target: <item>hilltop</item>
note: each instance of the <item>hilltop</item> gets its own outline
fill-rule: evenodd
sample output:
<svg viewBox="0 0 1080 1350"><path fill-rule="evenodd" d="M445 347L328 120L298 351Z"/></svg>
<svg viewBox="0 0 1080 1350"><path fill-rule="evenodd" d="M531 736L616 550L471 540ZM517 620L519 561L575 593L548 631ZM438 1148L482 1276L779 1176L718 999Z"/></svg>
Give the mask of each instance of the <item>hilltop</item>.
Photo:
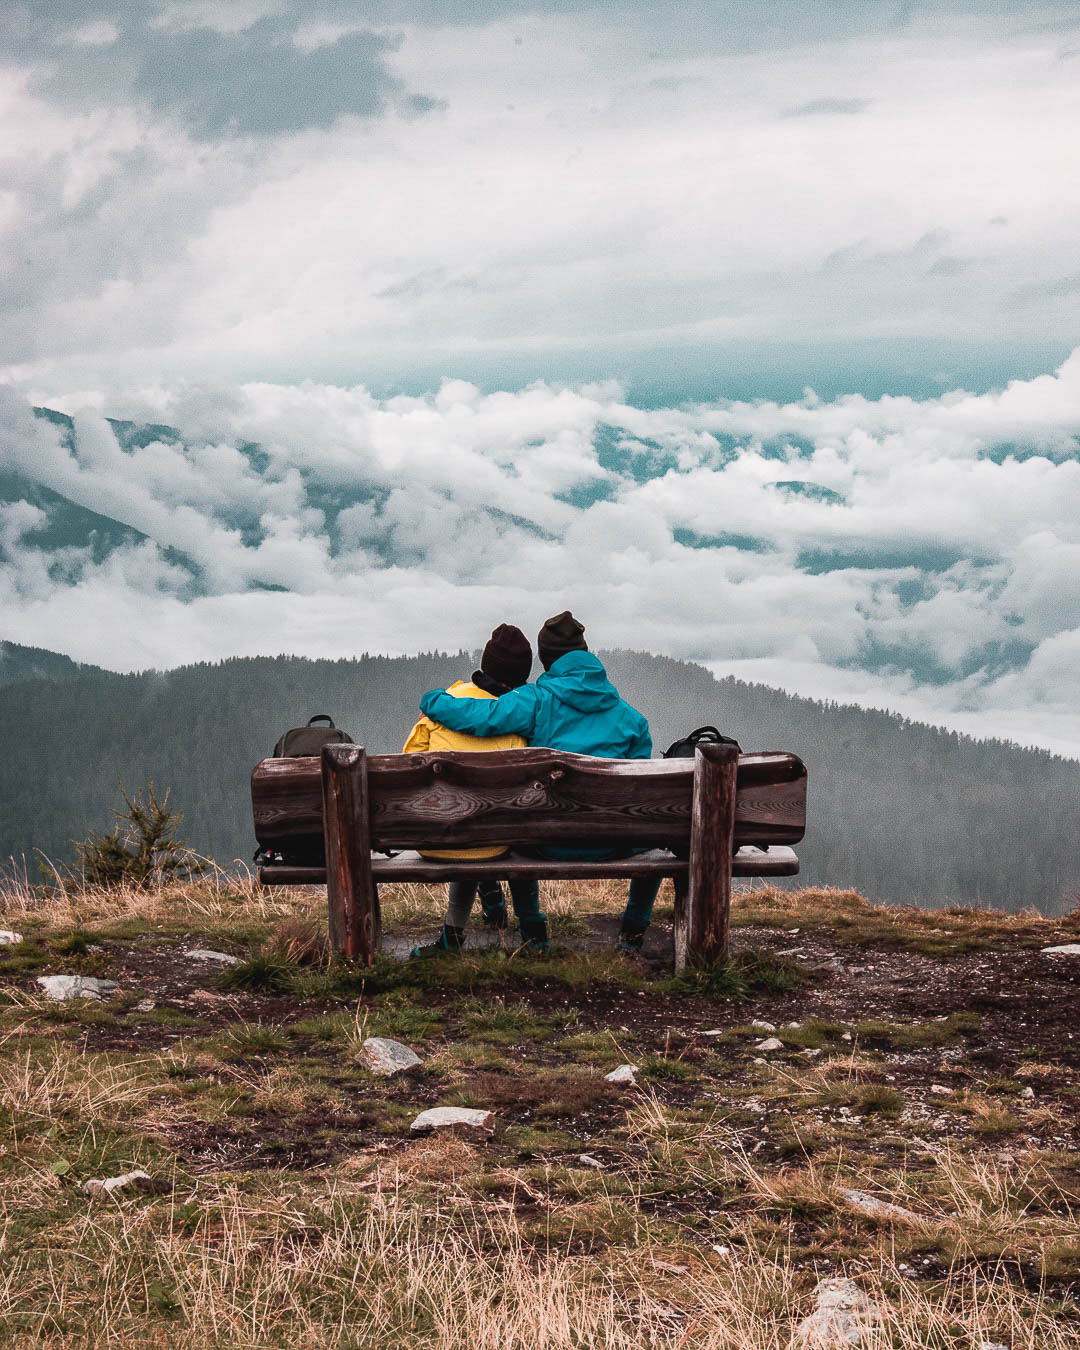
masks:
<svg viewBox="0 0 1080 1350"><path fill-rule="evenodd" d="M853 892L756 890L736 898L733 963L677 982L670 972L670 894L662 898L644 962L614 956L609 944L622 896L617 888L546 887L558 950L542 959L482 947L436 962L327 967L322 893L265 891L220 879L161 891L50 896L19 889L0 896L0 921L25 939L0 951L0 1029L12 1050L0 1060L0 1107L17 1126L0 1158L0 1216L6 1224L0 1327L5 1345L317 1346L622 1348L626 1350L759 1350L787 1344L822 1278L844 1274L866 1292L892 1347L1074 1346L1080 1249L1080 1044L1074 1030L1080 958L1041 950L1080 939L1080 914L1055 921L971 911L932 914L875 908ZM435 925L441 896L418 887L387 887L384 902L390 946L400 950ZM491 1109L496 1120L489 1140L412 1135L411 1120L433 1104ZM406 1041L422 1059L418 1075L379 1080L355 1061L360 1043L373 1034ZM39 973L81 973L117 981L106 1002L48 1003L35 985ZM82 1184L140 1168L146 1187L94 1200ZM637 1065L637 1086L619 1089L603 1077L620 1062Z"/></svg>

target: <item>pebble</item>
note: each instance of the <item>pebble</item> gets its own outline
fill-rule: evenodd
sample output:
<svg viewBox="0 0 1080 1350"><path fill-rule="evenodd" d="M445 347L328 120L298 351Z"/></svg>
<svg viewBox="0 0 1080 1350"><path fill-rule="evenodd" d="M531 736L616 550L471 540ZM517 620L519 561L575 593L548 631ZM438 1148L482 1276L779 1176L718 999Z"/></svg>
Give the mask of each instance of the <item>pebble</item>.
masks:
<svg viewBox="0 0 1080 1350"><path fill-rule="evenodd" d="M604 1164L601 1160L590 1154L582 1154L578 1156L578 1162L583 1166L597 1170L604 1170Z"/></svg>
<svg viewBox="0 0 1080 1350"><path fill-rule="evenodd" d="M775 1025L767 1021L756 1019L749 1024L752 1028L767 1032L775 1032L777 1028Z"/></svg>
<svg viewBox="0 0 1080 1350"><path fill-rule="evenodd" d="M1070 943L1046 947L1041 950L1043 954L1080 955L1080 943Z"/></svg>
<svg viewBox="0 0 1080 1350"><path fill-rule="evenodd" d="M168 1182L153 1179L144 1170L138 1170L106 1179L93 1179L85 1181L81 1188L83 1192L92 1195L111 1195L118 1191L132 1189L152 1193L164 1193L173 1189Z"/></svg>
<svg viewBox="0 0 1080 1350"><path fill-rule="evenodd" d="M724 1035L725 1033L723 1029L709 1029L711 1030L706 1030L701 1033L703 1036L710 1037L719 1037Z"/></svg>
<svg viewBox="0 0 1080 1350"><path fill-rule="evenodd" d="M23 942L23 935L11 930L4 930L0 929L0 946L9 945L15 945Z"/></svg>
<svg viewBox="0 0 1080 1350"><path fill-rule="evenodd" d="M801 1052L803 1057L810 1059L818 1058L823 1052L821 1048L806 1048Z"/></svg>
<svg viewBox="0 0 1080 1350"><path fill-rule="evenodd" d="M848 1203L865 1215L877 1219L898 1220L908 1222L917 1221L918 1217L912 1211L890 1202L884 1201L867 1193L851 1189L841 1189L840 1194Z"/></svg>
<svg viewBox="0 0 1080 1350"><path fill-rule="evenodd" d="M239 958L231 954L205 949L186 949L183 954L191 959L215 961L227 965L234 965L239 964Z"/></svg>
<svg viewBox="0 0 1080 1350"><path fill-rule="evenodd" d="M853 1038L851 1033L844 1031L841 1036L841 1040L847 1042L851 1042Z"/></svg>
<svg viewBox="0 0 1080 1350"><path fill-rule="evenodd" d="M621 1086L636 1086L636 1075L640 1071L639 1066L629 1064L622 1064L604 1076L607 1082Z"/></svg>
<svg viewBox="0 0 1080 1350"><path fill-rule="evenodd" d="M421 1112L413 1121L410 1128L413 1133L425 1133L443 1130L477 1139L489 1138L494 1132L494 1114L489 1111L457 1107L436 1107Z"/></svg>
<svg viewBox="0 0 1080 1350"><path fill-rule="evenodd" d="M1035 1095L1034 1089L1029 1085L1024 1088L1019 1095L1020 1095L1021 1099L1030 1100L1034 1099Z"/></svg>
<svg viewBox="0 0 1080 1350"><path fill-rule="evenodd" d="M132 1011L144 1014L152 1012L157 1005L153 999L146 998L138 1002L134 1007Z"/></svg>
<svg viewBox="0 0 1080 1350"><path fill-rule="evenodd" d="M931 1094L939 1096L947 1096L952 1095L952 1089L946 1086L938 1084L932 1084L929 1089Z"/></svg>
<svg viewBox="0 0 1080 1350"><path fill-rule="evenodd" d="M52 975L37 977L37 983L42 989L47 997L55 1001L68 1001L82 998L100 1001L107 995L114 993L118 986L115 981L80 975Z"/></svg>
<svg viewBox="0 0 1080 1350"><path fill-rule="evenodd" d="M389 1077L417 1070L422 1063L418 1055L407 1046L400 1042L389 1038L372 1037L365 1040L356 1058L356 1062L377 1076Z"/></svg>
<svg viewBox="0 0 1080 1350"><path fill-rule="evenodd" d="M769 1052L783 1049L783 1042L775 1037L764 1038L754 1048L763 1052Z"/></svg>

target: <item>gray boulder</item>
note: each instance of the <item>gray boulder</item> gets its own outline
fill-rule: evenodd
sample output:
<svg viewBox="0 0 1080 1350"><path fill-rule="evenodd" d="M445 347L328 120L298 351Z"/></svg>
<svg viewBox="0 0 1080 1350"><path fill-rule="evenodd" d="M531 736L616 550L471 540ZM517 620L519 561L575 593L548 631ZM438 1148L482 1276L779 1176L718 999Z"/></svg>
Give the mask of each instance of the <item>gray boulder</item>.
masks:
<svg viewBox="0 0 1080 1350"><path fill-rule="evenodd" d="M144 1170L136 1169L131 1172L106 1179L92 1179L84 1182L81 1189L86 1193L92 1195L111 1195L124 1190L133 1190L149 1193L165 1193L172 1189L168 1182L151 1178Z"/></svg>
<svg viewBox="0 0 1080 1350"><path fill-rule="evenodd" d="M47 997L55 1001L67 1001L79 999L88 999L99 1001L115 992L118 986L115 981L80 975L53 975L37 977L37 982Z"/></svg>
<svg viewBox="0 0 1080 1350"><path fill-rule="evenodd" d="M215 962L225 965L234 965L239 964L239 958L229 954L207 949L186 949L183 954L188 958Z"/></svg>
<svg viewBox="0 0 1080 1350"><path fill-rule="evenodd" d="M493 1135L495 1118L493 1112L459 1107L437 1107L422 1111L411 1124L411 1132L421 1134L436 1131L446 1131L476 1139L484 1139Z"/></svg>
<svg viewBox="0 0 1080 1350"><path fill-rule="evenodd" d="M636 1077L640 1067L629 1064L622 1064L604 1076L606 1081L618 1086L631 1087L636 1085Z"/></svg>
<svg viewBox="0 0 1080 1350"><path fill-rule="evenodd" d="M371 1072L379 1076L391 1077L401 1073L411 1072L421 1067L421 1060L409 1047L398 1041L389 1038L377 1037L370 1037L363 1042L361 1049L356 1057L356 1061Z"/></svg>
<svg viewBox="0 0 1080 1350"><path fill-rule="evenodd" d="M814 1294L815 1308L796 1328L793 1345L801 1350L841 1350L845 1347L866 1345L880 1321L880 1311L849 1277L832 1277L820 1282Z"/></svg>

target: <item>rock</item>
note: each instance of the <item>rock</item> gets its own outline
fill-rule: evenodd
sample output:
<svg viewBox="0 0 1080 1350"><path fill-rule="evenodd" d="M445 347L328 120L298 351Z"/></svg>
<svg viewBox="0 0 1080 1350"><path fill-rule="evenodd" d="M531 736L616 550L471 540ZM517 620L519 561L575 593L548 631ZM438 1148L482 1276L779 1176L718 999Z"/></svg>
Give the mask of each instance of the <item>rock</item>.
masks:
<svg viewBox="0 0 1080 1350"><path fill-rule="evenodd" d="M11 930L4 930L0 929L0 946L9 945L15 945L20 943L24 940L22 935Z"/></svg>
<svg viewBox="0 0 1080 1350"><path fill-rule="evenodd" d="M945 1096L952 1095L952 1089L946 1086L938 1084L932 1084L929 1090L932 1095Z"/></svg>
<svg viewBox="0 0 1080 1350"><path fill-rule="evenodd" d="M220 1003L226 1001L226 996L222 994L209 990L198 988L191 991L188 997L189 1001L196 1001L210 1003Z"/></svg>
<svg viewBox="0 0 1080 1350"><path fill-rule="evenodd" d="M206 949L188 949L182 954L191 959L214 961L226 965L234 965L239 964L239 958L229 954Z"/></svg>
<svg viewBox="0 0 1080 1350"><path fill-rule="evenodd" d="M815 1308L796 1328L793 1345L808 1350L840 1350L844 1347L866 1344L880 1318L880 1311L850 1278L835 1277L822 1280L815 1291Z"/></svg>
<svg viewBox="0 0 1080 1350"><path fill-rule="evenodd" d="M425 1133L438 1130L444 1130L471 1138L482 1139L492 1136L494 1129L494 1114L489 1111L456 1107L436 1107L424 1111L412 1121L411 1128L412 1133Z"/></svg>
<svg viewBox="0 0 1080 1350"><path fill-rule="evenodd" d="M146 1014L152 1012L157 1005L153 999L146 998L141 1000L133 1007L132 1011L139 1013Z"/></svg>
<svg viewBox="0 0 1080 1350"><path fill-rule="evenodd" d="M754 1019L750 1024L752 1028L766 1032L775 1032L776 1026L770 1022L758 1019Z"/></svg>
<svg viewBox="0 0 1080 1350"><path fill-rule="evenodd" d="M605 1075L605 1081L616 1085L629 1087L636 1086L636 1077L640 1067L629 1064L622 1064L612 1071Z"/></svg>
<svg viewBox="0 0 1080 1350"><path fill-rule="evenodd" d="M847 1042L851 1042L853 1038L850 1032L844 1031L841 1036L841 1040Z"/></svg>
<svg viewBox="0 0 1080 1350"><path fill-rule="evenodd" d="M421 1060L409 1047L398 1041L389 1038L377 1037L370 1037L363 1042L361 1049L356 1056L356 1062L378 1076L392 1077L398 1074L414 1071L421 1066Z"/></svg>
<svg viewBox="0 0 1080 1350"><path fill-rule="evenodd" d="M1080 955L1080 943L1070 943L1046 947L1041 950L1043 954Z"/></svg>
<svg viewBox="0 0 1080 1350"><path fill-rule="evenodd" d="M1009 1350L1008 1346L1002 1343L994 1342L984 1340L979 1342L977 1350Z"/></svg>
<svg viewBox="0 0 1080 1350"><path fill-rule="evenodd" d="M578 1162L583 1166L596 1170L604 1170L604 1163L592 1155L588 1154L582 1154L578 1156Z"/></svg>
<svg viewBox="0 0 1080 1350"><path fill-rule="evenodd" d="M706 1030L701 1033L703 1036L710 1037L719 1037L724 1035L725 1033L723 1029L709 1029L711 1030Z"/></svg>
<svg viewBox="0 0 1080 1350"><path fill-rule="evenodd" d="M797 1021L791 1021L784 1026L788 1029L797 1029L801 1028L801 1022Z"/></svg>
<svg viewBox="0 0 1080 1350"><path fill-rule="evenodd" d="M783 1049L783 1043L775 1037L770 1037L762 1040L754 1047L757 1051L769 1052Z"/></svg>
<svg viewBox="0 0 1080 1350"><path fill-rule="evenodd" d="M840 1194L850 1205L871 1218L882 1220L896 1220L910 1222L918 1222L918 1216L911 1211L895 1204L882 1200L867 1193L851 1189L841 1189Z"/></svg>
<svg viewBox="0 0 1080 1350"><path fill-rule="evenodd" d="M106 1179L94 1179L84 1182L81 1188L85 1193L92 1195L111 1195L118 1191L132 1189L147 1193L166 1193L172 1189L169 1182L152 1178L143 1170L135 1170L129 1173Z"/></svg>
<svg viewBox="0 0 1080 1350"><path fill-rule="evenodd" d="M52 975L37 977L37 983L43 990L47 997L55 1001L68 1001L82 998L100 1001L107 995L114 993L118 986L115 981L79 975Z"/></svg>
<svg viewBox="0 0 1080 1350"><path fill-rule="evenodd" d="M728 1246L720 1244L711 1244L711 1250L717 1254L723 1257L729 1256L731 1253L731 1248Z"/></svg>
<svg viewBox="0 0 1080 1350"><path fill-rule="evenodd" d="M1034 1099L1035 1095L1034 1089L1029 1085L1024 1088L1019 1095L1021 1099L1028 1100Z"/></svg>
<svg viewBox="0 0 1080 1350"><path fill-rule="evenodd" d="M819 1057L823 1052L821 1048L806 1048L801 1052L802 1056L808 1059L813 1059Z"/></svg>

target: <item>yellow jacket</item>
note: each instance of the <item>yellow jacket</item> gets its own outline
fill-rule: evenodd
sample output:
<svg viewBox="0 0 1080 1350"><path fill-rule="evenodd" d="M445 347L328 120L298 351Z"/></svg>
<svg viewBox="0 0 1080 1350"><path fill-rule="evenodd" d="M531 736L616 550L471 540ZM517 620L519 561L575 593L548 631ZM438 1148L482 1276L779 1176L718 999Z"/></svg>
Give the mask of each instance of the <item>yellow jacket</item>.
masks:
<svg viewBox="0 0 1080 1350"><path fill-rule="evenodd" d="M480 751L520 748L527 745L525 738L517 734L481 737L455 732L425 716L418 721L410 733L403 748L404 753L445 750ZM496 845L460 850L422 850L422 856L438 859L482 859L498 857L509 851L506 847ZM455 697L488 699L496 697L471 682L457 681L445 691Z"/></svg>

